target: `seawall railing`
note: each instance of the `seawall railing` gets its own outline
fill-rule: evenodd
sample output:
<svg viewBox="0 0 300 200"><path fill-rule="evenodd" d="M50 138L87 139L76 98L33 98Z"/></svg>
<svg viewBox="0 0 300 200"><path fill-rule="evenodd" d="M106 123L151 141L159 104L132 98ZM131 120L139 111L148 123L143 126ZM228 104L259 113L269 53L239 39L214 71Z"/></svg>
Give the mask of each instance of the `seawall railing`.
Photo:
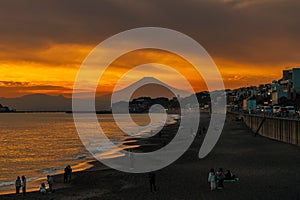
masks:
<svg viewBox="0 0 300 200"><path fill-rule="evenodd" d="M227 114L228 118L237 119L243 120L248 127L256 134L273 139L291 144L297 145L300 146L300 120L298 119L292 118L294 119L286 118L274 117L266 115L262 115L248 114L237 112L228 112Z"/></svg>

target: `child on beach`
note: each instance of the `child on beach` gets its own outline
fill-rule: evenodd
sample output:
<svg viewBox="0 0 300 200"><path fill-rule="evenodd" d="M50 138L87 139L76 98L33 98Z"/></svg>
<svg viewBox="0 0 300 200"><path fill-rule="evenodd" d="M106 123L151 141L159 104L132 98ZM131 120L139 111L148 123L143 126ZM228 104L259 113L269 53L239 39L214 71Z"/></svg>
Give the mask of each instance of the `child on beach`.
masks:
<svg viewBox="0 0 300 200"><path fill-rule="evenodd" d="M40 189L40 193L45 194L46 192L46 188L45 183L41 183Z"/></svg>
<svg viewBox="0 0 300 200"><path fill-rule="evenodd" d="M210 186L211 190L215 190L216 188L216 177L214 169L212 168L209 173L208 177L208 181L210 184Z"/></svg>

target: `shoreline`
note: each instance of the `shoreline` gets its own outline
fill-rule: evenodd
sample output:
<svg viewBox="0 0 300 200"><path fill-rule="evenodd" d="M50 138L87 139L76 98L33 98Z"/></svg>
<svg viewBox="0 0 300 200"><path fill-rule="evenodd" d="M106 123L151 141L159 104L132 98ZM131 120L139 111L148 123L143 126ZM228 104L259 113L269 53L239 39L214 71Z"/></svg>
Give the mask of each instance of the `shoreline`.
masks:
<svg viewBox="0 0 300 200"><path fill-rule="evenodd" d="M125 138L121 143L124 149L131 149L137 152L145 152L154 150L154 148L159 148L161 143L157 140L158 136L156 135L150 138L150 144L147 138L131 137ZM91 159L84 161L72 166L72 174L77 172L90 171L98 171L105 170L109 169L109 168L92 157ZM45 173L45 177L37 177L29 181L27 179L27 186L26 191L27 193L38 192L40 184L43 182L46 183L46 176L49 175ZM15 188L13 183L9 185L0 187L0 196L11 195L15 195ZM165 132L169 133L169 127L176 126L178 129L178 123L180 122L180 118L178 119L174 119L174 121L169 123L164 126L161 132ZM63 179L64 169L63 168L56 171L52 176L54 180ZM68 185L59 184L55 189L63 189ZM164 141L167 138L163 138ZM35 187L32 186L35 185ZM170 134L165 134L168 135Z"/></svg>
<svg viewBox="0 0 300 200"><path fill-rule="evenodd" d="M49 175L45 173L45 176L43 177L32 177L32 180L28 180L27 178L27 185L26 192L36 192L39 188L39 187L42 182L46 182L46 176ZM72 166L71 165L73 174L74 173L87 170L94 167L93 163L97 160L91 159L90 159ZM15 194L15 189L14 182L13 184L2 186L0 188L0 196ZM64 169L60 169L56 171L54 175L51 175L51 173L48 173L53 177L59 177L63 179ZM33 187L34 184L37 187Z"/></svg>
<svg viewBox="0 0 300 200"><path fill-rule="evenodd" d="M140 199L144 200L161 199L187 199L191 200L206 199L231 199L296 199L300 199L300 176L295 175L300 166L300 151L299 147L274 141L260 136L254 137L252 132L243 122L227 120L221 136L218 142L210 154L203 159L198 159L198 152L204 138L203 133L197 136L187 152L176 161L170 165L156 172L156 181L158 189L157 193L151 193L149 190L148 174L130 174L117 171L104 166L100 162L96 161L92 162L93 167L83 171L73 173L71 183L68 183L66 187L58 189L56 188L62 181L62 177L54 176L54 193L43 195L38 192L29 193L26 197L13 195L2 195L0 198L4 200L30 199L39 199L44 200L54 199L73 200L104 199L125 200ZM207 174L211 167L229 169L241 180L236 183L226 183L223 190L210 191L207 181ZM175 127L166 130L162 136L161 141L167 138L171 139L174 133ZM206 126L209 121L209 117L206 115L200 126ZM135 151L150 150L152 147L148 147L144 149L137 149ZM152 142L159 140L156 138L152 138ZM293 177L292 182L290 177Z"/></svg>
<svg viewBox="0 0 300 200"><path fill-rule="evenodd" d="M151 137L150 138L150 143L147 138L132 137L126 138L121 142L124 146L136 146L130 149L136 152L144 152L153 151L157 148L161 148L162 141L159 140L166 140L170 141L174 135L170 134L170 128L173 130L179 128L180 118L178 119L174 119L174 122L166 124L162 129L160 135L164 134L164 135L169 137L164 137L162 138L157 134ZM101 173L101 171L105 171L114 170L104 165L94 158L92 159L78 164L72 167L73 170L71 175L76 177L76 174L80 173L97 172ZM62 169L57 171L58 174L52 175L54 181L55 187L54 185L54 190L62 190L71 187L71 185L67 183L65 184L62 183L63 178L64 170ZM39 187L41 182L46 183L46 179L47 174L45 174L45 178L40 177L35 179L27 182L27 185L34 184L38 187L32 188L26 188L26 192L29 194L39 194ZM7 186L12 188L8 191L0 192L0 197L11 197L16 196L15 191L14 185ZM83 168L78 166L86 166ZM46 184L47 189L48 185Z"/></svg>
<svg viewBox="0 0 300 200"><path fill-rule="evenodd" d="M48 171L48 169L42 170L41 174L34 177L32 176L27 177L27 189L26 187L27 192L32 192L37 191L39 187L42 182L46 182L46 177L48 174L54 176L61 176L64 172L64 167L66 166L58 166L60 167L55 167ZM83 171L93 167L93 163L95 163L96 159L90 155L85 159L87 160L78 161L80 162L74 165L71 165L73 172ZM0 195L13 194L15 193L15 188L14 184L15 180L9 180L2 183L6 185L0 186ZM132 136L127 138L125 138L121 141L120 142L121 148L127 149L131 148L133 149L139 146L140 145L137 145L133 146L132 144L136 142L136 141L141 139L137 137L136 137L134 141ZM102 167L105 168L105 166Z"/></svg>

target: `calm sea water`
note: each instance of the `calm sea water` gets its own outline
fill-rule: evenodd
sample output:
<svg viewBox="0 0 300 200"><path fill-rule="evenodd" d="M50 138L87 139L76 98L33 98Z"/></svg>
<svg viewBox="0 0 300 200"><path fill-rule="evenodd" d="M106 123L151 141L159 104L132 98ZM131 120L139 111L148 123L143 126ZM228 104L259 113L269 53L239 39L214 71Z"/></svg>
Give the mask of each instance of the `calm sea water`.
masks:
<svg viewBox="0 0 300 200"><path fill-rule="evenodd" d="M77 133L71 114L59 113L0 113L0 193L8 189L4 186L13 185L17 176L25 175L29 181L44 177L48 174L55 174L61 171L66 165L70 165L74 168L79 164L92 159L92 157L83 146ZM120 143L127 137L117 126L113 121L112 115L99 115L98 118L105 133L110 139ZM132 115L133 120L139 125L144 126L149 123L148 115L139 114L137 115ZM143 130L144 133L152 130ZM157 126L152 128L157 128L163 124ZM79 168L84 168L81 164ZM123 122L126 123L126 118Z"/></svg>

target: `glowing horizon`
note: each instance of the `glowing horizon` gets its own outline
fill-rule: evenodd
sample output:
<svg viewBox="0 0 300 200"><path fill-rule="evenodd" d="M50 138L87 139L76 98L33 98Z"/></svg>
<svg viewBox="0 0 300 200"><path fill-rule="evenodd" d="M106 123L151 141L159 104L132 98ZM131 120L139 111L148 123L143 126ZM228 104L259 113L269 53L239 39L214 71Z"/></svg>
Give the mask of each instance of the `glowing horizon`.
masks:
<svg viewBox="0 0 300 200"><path fill-rule="evenodd" d="M131 1L125 2L118 1L112 2L87 2L83 3L75 0L70 5L59 1L27 2L19 2L17 7L12 2L3 2L0 23L0 97L18 97L28 94L41 93L45 94L71 96L73 84L81 64L90 51L99 43L111 36L126 30L134 28L152 26L169 28L184 33L202 45L211 56L218 67L223 78L226 88L231 89L267 83L281 78L282 70L300 65L299 53L300 49L299 42L300 29L297 29L298 25L297 7L300 3L296 0L282 1L265 0L261 1L230 0L196 1L175 3L170 1L156 2ZM160 53L153 51L144 55L147 60L150 56L153 60L161 57ZM111 79L119 78L116 71L110 70ZM196 84L194 74L186 73L187 77ZM195 87L196 91L206 90L198 79L200 86ZM172 82L172 75L167 79L179 89L184 89ZM173 58L169 65L176 65L177 60ZM112 86L106 82L107 86L106 91ZM137 80L137 78L129 79L130 81ZM140 61L143 55L138 55Z"/></svg>
<svg viewBox="0 0 300 200"><path fill-rule="evenodd" d="M29 94L42 93L42 94L71 96L73 83L81 63L94 46L82 45L65 44L49 47L40 53L36 52L32 52L28 57L34 57L34 61L20 61L11 59L5 61L0 64L0 96L5 97L18 97ZM173 55L157 50L147 51L134 53L126 56L122 56L110 66L106 74L106 80L117 81L130 65L139 65L154 62L164 64L175 68L185 74L189 81L198 86L194 86L195 92L205 91L206 87L201 77L192 71L194 70L186 71L188 64L183 62L183 60ZM257 67L250 64L241 64L231 61L223 59L213 58L219 69L227 89L232 89L242 87L249 85L256 85L270 82L281 77L282 71L286 67L270 67L266 66L262 67ZM152 69L148 71L150 77L152 73L155 77L163 76L169 85L184 90L187 88L182 88L180 84L176 84L176 79L172 80L172 74L168 70L156 72ZM136 76L131 73L131 77L127 77L128 83L124 82L124 88L141 78L137 72ZM102 83L107 86L104 91L97 91L104 94L110 92L113 85L108 82Z"/></svg>

